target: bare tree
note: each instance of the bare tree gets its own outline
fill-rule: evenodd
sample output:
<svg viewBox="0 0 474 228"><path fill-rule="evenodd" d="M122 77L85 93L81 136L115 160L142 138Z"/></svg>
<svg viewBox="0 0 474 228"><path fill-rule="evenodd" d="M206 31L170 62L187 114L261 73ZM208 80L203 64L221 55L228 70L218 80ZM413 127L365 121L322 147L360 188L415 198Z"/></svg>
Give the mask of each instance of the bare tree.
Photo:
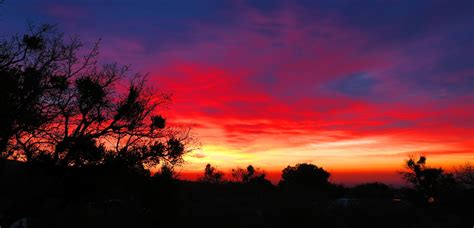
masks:
<svg viewBox="0 0 474 228"><path fill-rule="evenodd" d="M2 101L0 128L5 129L0 135L0 149L3 157L28 161L40 160L63 166L74 166L78 167L108 163L120 163L129 167L142 169L162 163L173 165L182 163L184 154L190 149L186 146L192 142L189 129L167 127L165 118L158 113L158 108L170 102L170 95L155 93L152 88L146 87L147 75L131 73L128 66L121 66L117 64L99 65L97 60L100 41L94 44L91 50L83 56L83 45L78 37L72 37L66 41L63 34L57 32L55 26L46 25L38 27L31 26L28 34L21 37L17 36L0 44L0 81Z"/></svg>

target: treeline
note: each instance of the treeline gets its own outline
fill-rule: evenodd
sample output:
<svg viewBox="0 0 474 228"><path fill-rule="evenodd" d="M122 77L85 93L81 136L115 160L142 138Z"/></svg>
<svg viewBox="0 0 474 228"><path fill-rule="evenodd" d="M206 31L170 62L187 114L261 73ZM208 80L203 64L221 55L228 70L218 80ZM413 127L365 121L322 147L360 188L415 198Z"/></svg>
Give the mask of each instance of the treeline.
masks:
<svg viewBox="0 0 474 228"><path fill-rule="evenodd" d="M244 169L237 168L232 171L233 180L227 181L222 178L223 173L210 165L206 166L199 181L185 181L177 179L177 175L172 168L165 166L158 172L154 174L136 172L132 169L104 166L68 167L38 162L17 162L9 160L0 160L0 203L0 225L7 226L22 218L26 218L39 227L117 227L184 226L195 225L211 227L260 227L264 225L271 227L308 226L331 227L408 227L412 226L423 227L462 227L471 223L473 212L471 208L474 198L472 184L472 168L468 163L454 173L446 173L440 168L434 168L426 165L426 158L422 156L415 159L407 159L406 170L401 174L407 177L410 187L397 188L381 183L366 183L351 187L334 184L329 181L330 173L313 164L303 163L283 168L280 183L275 186L268 181L264 171L251 165Z"/></svg>
<svg viewBox="0 0 474 228"><path fill-rule="evenodd" d="M474 189L474 171L472 165L468 162L454 169L454 172L450 173L439 167L433 167L426 165L426 156L412 157L405 161L404 171L398 172L408 184L408 188L413 189L412 196L418 203L437 204L450 201L452 196L458 191L468 191ZM281 179L276 187L281 189L302 190L315 190L324 191L335 190L343 187L333 183L330 183L329 179L331 174L322 168L313 164L305 163L301 163L294 166L288 166L281 171ZM267 186L272 185L270 181L266 179L266 173L261 170L250 165L245 169L240 168L232 169L231 174L234 180L230 182L261 186ZM394 195L387 194L392 188L382 183L376 182L358 185L353 192L357 196L380 196L395 197ZM224 173L211 165L207 164L202 175L197 181L213 184L225 184L230 181L224 180Z"/></svg>

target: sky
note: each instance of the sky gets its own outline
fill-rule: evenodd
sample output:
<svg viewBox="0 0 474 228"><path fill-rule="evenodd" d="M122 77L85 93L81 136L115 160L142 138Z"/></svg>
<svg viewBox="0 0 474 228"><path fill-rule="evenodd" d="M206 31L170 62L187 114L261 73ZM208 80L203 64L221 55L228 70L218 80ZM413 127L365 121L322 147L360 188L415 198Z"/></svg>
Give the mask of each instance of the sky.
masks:
<svg viewBox="0 0 474 228"><path fill-rule="evenodd" d="M282 168L304 162L312 163L331 171L333 182L352 183L371 181L382 181L395 184L401 182L397 172L403 168L403 162L409 154L425 154L428 158L428 163L448 169L474 159L474 1L404 1L390 0L348 1L213 0L133 1L71 0L6 0L0 8L0 27L3 35L24 32L28 21L57 24L67 36L78 34L87 46L101 37L101 61L130 64L133 70L150 73L150 85L160 91L172 94L172 104L162 109L171 123L192 126L193 134L199 139L201 147L186 156L186 163L179 169L185 177L195 177L209 163L224 171L251 164L264 170L275 183L278 179Z"/></svg>

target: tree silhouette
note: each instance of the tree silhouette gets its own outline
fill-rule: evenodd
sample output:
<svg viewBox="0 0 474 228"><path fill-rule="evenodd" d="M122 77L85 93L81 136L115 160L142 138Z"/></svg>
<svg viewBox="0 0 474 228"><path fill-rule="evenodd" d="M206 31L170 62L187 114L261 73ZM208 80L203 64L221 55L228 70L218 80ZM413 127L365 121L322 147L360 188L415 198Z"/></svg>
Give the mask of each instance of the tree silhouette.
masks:
<svg viewBox="0 0 474 228"><path fill-rule="evenodd" d="M142 169L162 163L173 165L182 163L182 157L188 150L187 146L191 141L188 129L171 128L167 127L165 118L156 113L158 107L169 102L170 98L167 94L154 93L151 88L146 87L147 77L141 74L131 74L127 66L119 66L118 64L98 65L99 43L98 41L85 56L80 56L83 45L77 37L73 37L66 42L62 34L57 32L54 26L45 25L38 28L32 26L29 33L21 38L15 37L9 41L3 41L0 45L0 96L6 99L1 99L0 124L0 149L3 157L29 161L48 161L55 165L80 167L110 163L118 163L133 169ZM120 87L125 84L126 88Z"/></svg>
<svg viewBox="0 0 474 228"><path fill-rule="evenodd" d="M29 34L22 37L16 36L9 40L2 40L0 44L0 95L2 98L0 101L0 129L0 150L4 157L19 155L14 153L21 146L27 159L31 157L31 151L38 147L36 143L27 144L25 134L32 134L54 117L55 113L53 106L55 99L61 90L60 79L51 74L58 71L58 66L67 60L65 53L78 45L74 41L69 44L60 45L61 35L52 35L54 27L46 25L36 28L31 26Z"/></svg>
<svg viewBox="0 0 474 228"><path fill-rule="evenodd" d="M214 167L213 167L209 164L207 164L204 171L204 175L198 179L200 180L198 181L213 183L221 183L224 175L224 173L218 170Z"/></svg>
<svg viewBox="0 0 474 228"><path fill-rule="evenodd" d="M302 163L295 166L288 166L282 170L281 180L278 186L293 188L291 187L301 188L299 187L310 188L324 188L329 185L329 181L330 173L319 167L315 165L307 163Z"/></svg>
<svg viewBox="0 0 474 228"><path fill-rule="evenodd" d="M454 185L454 179L452 174L446 174L442 168L433 168L426 165L426 157L421 155L418 159L411 157L407 160L405 164L407 171L402 171L401 173L406 181L414 186L416 190L420 193L427 199L432 202L437 198L440 192L445 190L449 188L449 185Z"/></svg>

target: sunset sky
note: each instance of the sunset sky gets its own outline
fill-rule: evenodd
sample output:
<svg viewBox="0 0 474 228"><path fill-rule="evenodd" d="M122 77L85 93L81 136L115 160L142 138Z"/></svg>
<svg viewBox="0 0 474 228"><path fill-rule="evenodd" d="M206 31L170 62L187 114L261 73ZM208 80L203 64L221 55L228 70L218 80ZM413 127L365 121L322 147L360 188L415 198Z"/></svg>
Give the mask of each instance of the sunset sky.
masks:
<svg viewBox="0 0 474 228"><path fill-rule="evenodd" d="M401 169L408 154L419 153L427 155L429 164L450 168L468 161L474 161L474 1L396 1L326 1L306 0L302 1L240 0L139 1L63 0L7 0L0 8L0 26L3 34L22 33L30 20L39 23L56 23L67 36L78 34L87 46L102 37L101 61L130 64L133 70L150 73L150 85L163 92L172 93L172 103L162 110L172 124L192 125L194 134L201 143L201 148L187 155L185 164L180 169L186 177L201 171L208 162L222 170L252 165L266 170L273 181L277 180L281 169L297 163L308 162L321 166L333 174L332 181L347 183L376 180L397 184L399 180L396 171Z"/></svg>

